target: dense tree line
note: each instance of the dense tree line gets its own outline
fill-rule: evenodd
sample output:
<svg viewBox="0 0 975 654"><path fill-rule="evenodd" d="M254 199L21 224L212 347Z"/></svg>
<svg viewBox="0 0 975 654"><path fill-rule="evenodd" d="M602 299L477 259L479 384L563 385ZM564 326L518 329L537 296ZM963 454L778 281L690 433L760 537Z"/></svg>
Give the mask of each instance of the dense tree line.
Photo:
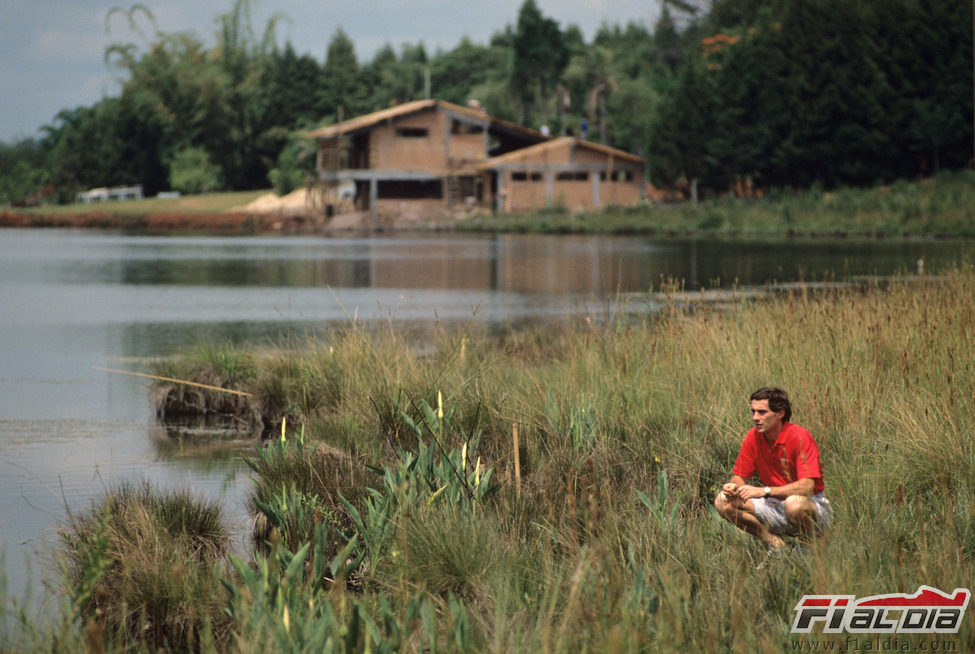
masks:
<svg viewBox="0 0 975 654"><path fill-rule="evenodd" d="M972 3L953 0L868 0L852 3L841 0L727 0L717 3L709 18L691 28L701 46L698 56L687 56L674 89L657 106L650 139L657 149L650 154L656 179L696 178L718 187L746 177L766 186L861 185L898 178L913 177L970 165L972 154Z"/></svg>
<svg viewBox="0 0 975 654"><path fill-rule="evenodd" d="M91 106L62 110L39 138L0 146L0 203L36 199L43 188L68 201L78 189L105 185L142 184L147 194L174 187L187 191L262 188L272 183L283 191L302 183L314 160L299 131L428 95L460 104L476 97L490 114L557 134L579 134L648 157L651 181L661 185L698 180L703 188L723 189L744 179L763 186L867 184L967 166L972 158L972 3L949 0L663 0L656 24L603 25L588 43L577 25L562 26L542 13L534 0L525 0L515 20L482 45L463 38L454 49L428 54L422 43L380 48L369 62L358 62L353 41L339 28L332 34L321 61L275 39L276 16L258 33L252 25L248 0L237 0L229 12L219 16L215 43L209 45L192 33L160 33L144 6L110 12L108 21L127 21L146 35L145 43L118 43L107 50L105 60L123 76L122 91Z"/></svg>

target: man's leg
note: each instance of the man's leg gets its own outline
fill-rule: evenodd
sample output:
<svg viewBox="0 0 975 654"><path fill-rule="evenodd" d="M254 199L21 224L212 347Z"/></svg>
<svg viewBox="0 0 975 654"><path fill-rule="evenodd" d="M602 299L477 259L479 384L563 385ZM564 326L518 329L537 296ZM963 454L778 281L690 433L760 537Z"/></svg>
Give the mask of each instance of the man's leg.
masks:
<svg viewBox="0 0 975 654"><path fill-rule="evenodd" d="M776 548L785 547L785 543L781 538L770 531L767 525L762 522L756 517L752 500L744 501L737 497L727 498L723 492L719 492L714 503L716 509L720 515L737 527L758 538L771 547Z"/></svg>
<svg viewBox="0 0 975 654"><path fill-rule="evenodd" d="M788 521L798 532L800 540L807 543L821 532L818 525L819 510L816 504L808 497L801 495L791 495L784 502L785 513Z"/></svg>

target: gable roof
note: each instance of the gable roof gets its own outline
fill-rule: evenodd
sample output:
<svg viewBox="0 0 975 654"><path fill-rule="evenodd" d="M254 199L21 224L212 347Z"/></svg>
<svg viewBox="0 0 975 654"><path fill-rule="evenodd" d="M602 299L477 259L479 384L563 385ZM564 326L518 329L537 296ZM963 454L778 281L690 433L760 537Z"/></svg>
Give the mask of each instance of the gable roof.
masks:
<svg viewBox="0 0 975 654"><path fill-rule="evenodd" d="M323 139L351 133L370 128L387 121L420 112L435 106L436 100L420 100L395 106L360 116L325 127L310 131L305 134L310 138Z"/></svg>
<svg viewBox="0 0 975 654"><path fill-rule="evenodd" d="M517 125L491 116L481 111L444 101L433 99L426 99L409 102L360 116L304 133L308 138L326 139L367 130L386 122L439 107L451 112L465 115L472 118L488 122L490 130L512 133L527 139L542 142L552 138L539 131Z"/></svg>
<svg viewBox="0 0 975 654"><path fill-rule="evenodd" d="M624 160L628 162L641 165L645 164L645 158L611 147L573 137L566 136L554 139L507 153L490 159L478 165L478 169L489 169L506 164L535 161L547 152L561 147L568 144L602 153L615 159Z"/></svg>

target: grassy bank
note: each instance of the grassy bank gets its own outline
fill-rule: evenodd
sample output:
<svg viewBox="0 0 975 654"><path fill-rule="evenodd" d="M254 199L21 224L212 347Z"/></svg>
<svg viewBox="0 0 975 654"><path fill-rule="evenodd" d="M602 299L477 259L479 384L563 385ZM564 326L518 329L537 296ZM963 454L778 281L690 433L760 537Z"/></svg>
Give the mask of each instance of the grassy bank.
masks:
<svg viewBox="0 0 975 654"><path fill-rule="evenodd" d="M210 214L231 212L238 208L246 205L260 196L269 192L268 190L235 192L220 192L164 198L153 197L140 200L128 200L95 204L75 204L46 206L23 210L27 214L40 214L61 215L97 211L109 214L135 215L157 213L165 214L180 213L199 213Z"/></svg>
<svg viewBox="0 0 975 654"><path fill-rule="evenodd" d="M163 559L155 576L189 585L169 614L141 622L117 575L147 560L152 547L186 548L199 541L187 518L158 533L138 529L139 555L114 544L118 527L150 511L107 511L109 500L67 526L69 607L62 627L9 637L8 643L81 651L94 643L114 651L182 645L223 651L790 652L795 642L846 641L846 635L790 636L794 606L804 594L914 593L922 583L949 592L975 580L975 400L970 389L975 357L975 270L966 267L934 280L740 302L727 310L667 308L660 316L486 335L476 329L441 335L433 350L416 351L401 333L349 329L329 340L260 351L202 345L155 372L249 391L248 405L209 405L276 421L270 445L253 456L256 554L243 561L210 546L198 557L180 557L198 570L192 577ZM827 492L836 510L834 526L804 557L793 556L756 571L763 548L716 517L710 503L729 472L748 423L747 395L765 384L781 385L794 397L794 421L813 432L823 454ZM911 646L952 641L957 651L975 651L975 610L971 606L958 634L897 636ZM222 608L191 600L215 575L225 580ZM151 638L164 618L180 629ZM187 406L216 396L182 396ZM89 597L116 598L93 609Z"/></svg>
<svg viewBox="0 0 975 654"><path fill-rule="evenodd" d="M259 214L241 209L268 191L246 191L184 196L175 198L152 198L81 205L44 206L30 209L0 210L0 227L93 229L112 230L143 234L190 234L249 235L269 233L302 234L320 233L322 220L290 211L268 211Z"/></svg>
<svg viewBox="0 0 975 654"><path fill-rule="evenodd" d="M554 209L540 214L478 216L463 222L460 228L473 231L560 233L723 234L745 236L795 235L942 236L975 237L975 172L955 170L918 182L902 182L870 189L810 190L773 190L761 198L718 198L703 200L696 207L689 202L670 204L651 204L643 207L610 209L588 213L571 213Z"/></svg>
<svg viewBox="0 0 975 654"><path fill-rule="evenodd" d="M408 229L454 229L479 232L592 233L667 235L768 236L975 237L975 172L965 170L942 173L932 178L865 189L840 189L835 191L774 189L757 198L722 197L703 200L695 206L689 202L648 204L644 206L571 213L557 208L525 214L475 214L452 223L437 219L427 223L410 222ZM244 234L277 231L293 233L320 233L323 225L309 217L258 216L234 211L269 191L252 191L86 205L63 205L0 213L0 226L47 226Z"/></svg>

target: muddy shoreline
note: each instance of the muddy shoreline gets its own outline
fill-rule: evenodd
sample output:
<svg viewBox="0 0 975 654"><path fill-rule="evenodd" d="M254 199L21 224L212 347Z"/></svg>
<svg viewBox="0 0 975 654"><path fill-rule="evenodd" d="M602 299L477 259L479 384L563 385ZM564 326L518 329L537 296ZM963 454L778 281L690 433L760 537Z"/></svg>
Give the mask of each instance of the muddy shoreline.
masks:
<svg viewBox="0 0 975 654"><path fill-rule="evenodd" d="M2 211L0 215L0 227L42 228L106 229L152 233L181 233L185 232L236 235L264 233L305 234L326 232L332 226L323 218L313 217L298 213L254 213L250 212L194 213L183 212L134 214L99 211L63 213L46 213Z"/></svg>
<svg viewBox="0 0 975 654"><path fill-rule="evenodd" d="M468 211L428 210L421 212L401 210L347 212L327 217L318 212L289 208L266 211L257 211L243 208L220 212L171 211L167 212L80 211L46 213L35 211L0 210L0 227L40 228L99 229L155 234L175 234L186 233L220 235L288 234L292 235L355 232L377 232L408 229L440 229L452 227L460 219L469 215Z"/></svg>

